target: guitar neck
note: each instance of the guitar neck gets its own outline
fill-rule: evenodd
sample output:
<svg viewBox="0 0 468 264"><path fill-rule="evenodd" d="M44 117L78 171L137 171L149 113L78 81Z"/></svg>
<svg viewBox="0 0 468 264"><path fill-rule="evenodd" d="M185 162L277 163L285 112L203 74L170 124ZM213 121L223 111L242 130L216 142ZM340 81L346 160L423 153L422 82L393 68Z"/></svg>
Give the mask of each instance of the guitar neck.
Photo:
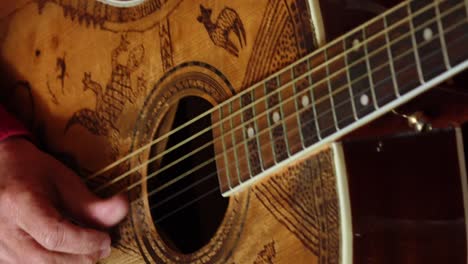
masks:
<svg viewBox="0 0 468 264"><path fill-rule="evenodd" d="M284 164L308 154L365 124L413 98L466 68L468 64L468 1L441 1L424 0L404 2L331 43L294 63L222 104L212 114L217 124L214 128L221 137L222 154L217 157L219 183L224 196L230 195L280 168Z"/></svg>

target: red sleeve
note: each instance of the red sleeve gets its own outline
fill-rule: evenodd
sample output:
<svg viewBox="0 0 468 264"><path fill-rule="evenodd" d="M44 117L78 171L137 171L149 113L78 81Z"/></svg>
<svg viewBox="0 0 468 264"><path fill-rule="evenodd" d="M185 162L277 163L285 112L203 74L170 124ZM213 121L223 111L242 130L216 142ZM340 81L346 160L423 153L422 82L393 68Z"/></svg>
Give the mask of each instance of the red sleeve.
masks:
<svg viewBox="0 0 468 264"><path fill-rule="evenodd" d="M28 130L16 119L10 114L0 105L0 141L12 136L30 136L30 134Z"/></svg>

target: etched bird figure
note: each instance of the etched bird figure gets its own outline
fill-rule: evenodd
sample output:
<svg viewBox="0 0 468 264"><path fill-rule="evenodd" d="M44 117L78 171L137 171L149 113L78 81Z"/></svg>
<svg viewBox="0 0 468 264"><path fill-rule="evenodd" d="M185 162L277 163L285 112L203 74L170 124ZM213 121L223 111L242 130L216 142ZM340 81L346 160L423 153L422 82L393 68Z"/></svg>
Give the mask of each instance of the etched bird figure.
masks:
<svg viewBox="0 0 468 264"><path fill-rule="evenodd" d="M221 47L227 51L231 54L237 57L239 56L239 49L229 37L229 36L232 31L237 38L241 49L247 44L245 28L238 14L233 8L226 7L222 10L218 16L215 24L211 19L212 9L206 8L202 5L200 5L200 9L201 13L198 17L197 20L204 25L211 39L215 45Z"/></svg>

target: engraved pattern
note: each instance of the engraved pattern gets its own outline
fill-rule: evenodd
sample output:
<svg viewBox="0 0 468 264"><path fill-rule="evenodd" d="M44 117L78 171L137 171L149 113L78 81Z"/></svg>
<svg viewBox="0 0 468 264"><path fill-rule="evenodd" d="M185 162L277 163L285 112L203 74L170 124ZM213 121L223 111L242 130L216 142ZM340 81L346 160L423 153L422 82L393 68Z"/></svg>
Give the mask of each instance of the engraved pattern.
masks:
<svg viewBox="0 0 468 264"><path fill-rule="evenodd" d="M218 16L215 23L212 22L211 19L212 10L204 7L201 4L200 7L201 15L196 19L204 25L211 39L215 45L221 47L227 51L231 54L237 57L239 56L239 48L235 45L231 39L229 39L229 35L232 31L237 38L239 44L241 48L247 44L245 31L244 26L238 14L234 9L227 7L222 10Z"/></svg>
<svg viewBox="0 0 468 264"><path fill-rule="evenodd" d="M134 103L139 94L146 88L146 83L143 77L138 77L137 82L136 89L132 89L132 74L138 69L142 62L144 55L144 49L143 44L130 49L130 44L123 35L119 46L113 50L111 59L112 67L111 79L104 89L100 84L92 80L91 73L85 73L82 82L84 86L83 91L91 90L96 96L96 105L95 110L89 109L83 109L76 111L68 121L65 128L65 133L75 125L81 125L94 135L111 137L112 149L112 154L114 157L118 155L119 129L115 125L119 118L127 102ZM118 62L118 57L124 53L128 53L128 59L125 65Z"/></svg>
<svg viewBox="0 0 468 264"><path fill-rule="evenodd" d="M265 247L257 254L257 258L254 260L253 264L271 264L275 263L273 261L276 256L275 241L273 241L263 246Z"/></svg>
<svg viewBox="0 0 468 264"><path fill-rule="evenodd" d="M167 18L161 22L159 26L160 48L163 70L165 72L172 68L174 64L173 53L172 41L171 37L169 19Z"/></svg>
<svg viewBox="0 0 468 264"><path fill-rule="evenodd" d="M120 29L118 24L130 23L137 21L139 25L135 24L135 31L143 31L152 28L160 22L160 19L164 19L182 0L174 0L170 1L164 0L148 0L135 7L129 8L120 8L104 4L98 1L80 0L32 0L38 4L38 12L42 14L45 8L48 3L60 6L63 10L64 16L70 19L88 27L94 26L113 31L125 31ZM146 18L152 18L148 25L141 21Z"/></svg>
<svg viewBox="0 0 468 264"><path fill-rule="evenodd" d="M65 83L65 78L68 77L67 74L66 64L65 55L62 57L57 58L56 65L56 71L58 72L57 79L60 80L61 84L61 90L63 95L64 91Z"/></svg>
<svg viewBox="0 0 468 264"><path fill-rule="evenodd" d="M284 0L278 1L271 1L267 7L258 33L255 40L253 51L248 64L243 82L241 87L247 87L262 80L282 67L288 65L302 56L310 52L318 46L315 37L313 29L311 27L310 18L306 6L297 6L300 1Z"/></svg>
<svg viewBox="0 0 468 264"><path fill-rule="evenodd" d="M253 193L274 216L283 225L301 241L305 247L310 250L320 258L320 263L339 263L339 254L340 242L339 237L338 200L335 187L336 181L333 170L332 154L331 151L326 151L294 166L289 167L287 173L274 176L269 181L256 185L253 189Z"/></svg>

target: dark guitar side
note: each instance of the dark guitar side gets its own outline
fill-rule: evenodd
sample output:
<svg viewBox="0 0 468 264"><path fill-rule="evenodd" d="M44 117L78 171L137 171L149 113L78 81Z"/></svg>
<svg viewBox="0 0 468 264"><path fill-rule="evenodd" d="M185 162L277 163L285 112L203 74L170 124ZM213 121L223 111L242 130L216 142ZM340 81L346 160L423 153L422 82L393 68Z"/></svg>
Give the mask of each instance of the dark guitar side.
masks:
<svg viewBox="0 0 468 264"><path fill-rule="evenodd" d="M344 151L346 158L351 205L353 229L354 263L466 263L467 251L465 213L460 170L465 168L460 168L455 131L447 129L431 133L404 135L381 139L349 141L344 142Z"/></svg>

